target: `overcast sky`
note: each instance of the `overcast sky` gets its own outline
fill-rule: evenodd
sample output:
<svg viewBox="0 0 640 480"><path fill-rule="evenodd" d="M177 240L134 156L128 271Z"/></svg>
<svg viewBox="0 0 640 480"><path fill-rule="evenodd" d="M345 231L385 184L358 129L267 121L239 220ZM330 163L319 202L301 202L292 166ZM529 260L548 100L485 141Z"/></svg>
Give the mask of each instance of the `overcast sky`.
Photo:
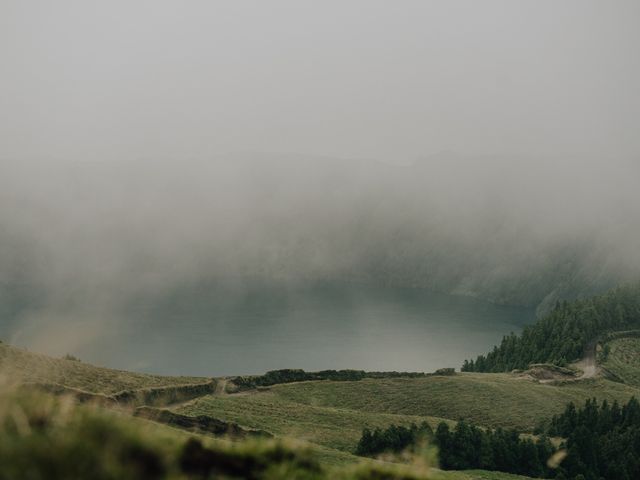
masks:
<svg viewBox="0 0 640 480"><path fill-rule="evenodd" d="M399 162L447 150L467 154L586 155L602 158L636 156L640 150L640 1L627 1L371 1L164 1L43 1L3 0L0 4L0 158L55 158L204 157L230 151L295 152L343 157L370 157Z"/></svg>

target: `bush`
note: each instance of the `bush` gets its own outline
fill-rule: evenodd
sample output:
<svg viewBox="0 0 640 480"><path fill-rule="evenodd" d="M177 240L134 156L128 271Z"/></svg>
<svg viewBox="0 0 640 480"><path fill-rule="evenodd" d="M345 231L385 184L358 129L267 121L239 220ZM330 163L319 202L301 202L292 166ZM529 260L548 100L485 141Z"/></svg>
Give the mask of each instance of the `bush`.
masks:
<svg viewBox="0 0 640 480"><path fill-rule="evenodd" d="M63 357L61 357L65 360L73 361L77 362L81 362L81 360L77 357L68 353Z"/></svg>
<svg viewBox="0 0 640 480"><path fill-rule="evenodd" d="M262 375L250 376L240 376L231 378L231 382L241 390L287 383L306 381L319 381L323 380L336 381L358 381L367 378L381 379L384 378L410 378L423 377L429 375L421 372L368 372L361 370L325 370L314 372L307 372L301 369L283 369L270 371ZM452 370L454 369L442 369L439 371ZM453 373L444 372L439 374L451 374Z"/></svg>
<svg viewBox="0 0 640 480"><path fill-rule="evenodd" d="M363 431L361 438L358 443L355 453L362 456L375 456L384 453L400 453L414 448L424 444L432 438L433 432L430 426L425 422L419 426L412 424L408 427L392 425L384 430L377 428L372 431L366 428Z"/></svg>

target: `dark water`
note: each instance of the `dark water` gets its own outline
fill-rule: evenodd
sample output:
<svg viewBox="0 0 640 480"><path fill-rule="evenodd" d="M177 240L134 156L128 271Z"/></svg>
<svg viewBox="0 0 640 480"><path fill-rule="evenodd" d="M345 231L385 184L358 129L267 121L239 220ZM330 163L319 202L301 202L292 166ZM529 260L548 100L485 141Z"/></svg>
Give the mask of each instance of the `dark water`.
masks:
<svg viewBox="0 0 640 480"><path fill-rule="evenodd" d="M290 287L260 286L234 288L211 285L191 287L152 299L148 298L131 302L118 314L122 317L108 336L93 338L72 351L86 361L111 367L166 374L203 375L207 376L258 373L277 368L302 368L308 370L351 368L370 370L429 371L442 367L459 367L463 360L485 352L510 331L517 332L534 319L533 312L527 309L499 306L464 297L432 293L417 289L334 285Z"/></svg>

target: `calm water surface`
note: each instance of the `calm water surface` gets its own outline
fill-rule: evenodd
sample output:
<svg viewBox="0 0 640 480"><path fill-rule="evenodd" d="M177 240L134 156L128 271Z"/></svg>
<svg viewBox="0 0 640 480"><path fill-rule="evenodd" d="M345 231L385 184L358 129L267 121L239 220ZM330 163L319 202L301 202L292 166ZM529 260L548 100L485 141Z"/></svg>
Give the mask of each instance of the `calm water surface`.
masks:
<svg viewBox="0 0 640 480"><path fill-rule="evenodd" d="M312 286L293 288L260 286L233 288L212 284L195 288L186 288L160 298L138 300L130 303L121 314L124 318L109 336L92 341L74 352L87 361L111 367L166 374L202 375L208 376L257 373L280 368L302 368L308 370L352 368L370 370L429 371L442 367L459 367L463 360L485 352L510 331L518 332L535 318L533 312L527 309L499 306L470 298L433 293L418 289L356 286Z"/></svg>

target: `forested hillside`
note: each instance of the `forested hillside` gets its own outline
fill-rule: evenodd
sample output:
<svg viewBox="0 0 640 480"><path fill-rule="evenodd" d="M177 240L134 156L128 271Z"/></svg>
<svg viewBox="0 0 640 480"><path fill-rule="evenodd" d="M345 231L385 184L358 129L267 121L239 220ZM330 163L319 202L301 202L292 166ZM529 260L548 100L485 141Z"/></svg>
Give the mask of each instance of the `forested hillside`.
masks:
<svg viewBox="0 0 640 480"><path fill-rule="evenodd" d="M640 478L640 462L638 458L638 443L640 439L640 405L634 397L621 406L616 400L611 404L605 400L599 405L596 399L588 399L582 408L576 408L575 403L569 403L563 413L547 420L546 433L536 437L522 436L517 430L485 429L462 420L452 428L447 422L441 422L434 433L428 425L404 427L393 425L386 429L364 430L356 451L357 455L372 456L383 454L394 454L419 448L425 441L435 444L439 450L440 467L449 470L465 470L476 468L514 473L540 478L553 478L559 480L628 480ZM546 434L556 439L554 443Z"/></svg>
<svg viewBox="0 0 640 480"><path fill-rule="evenodd" d="M532 363L552 363L558 365L565 365L581 357L587 346L599 336L609 331L630 329L640 326L640 283L618 287L609 291L605 294L571 302L559 302L551 312L531 326L526 327L521 335L510 334L504 337L500 345L487 354L478 356L476 360L465 361L462 371L491 372L503 372L515 369L526 369Z"/></svg>
<svg viewBox="0 0 640 480"><path fill-rule="evenodd" d="M392 425L385 430L379 429L372 430L364 429L356 451L356 455L371 456L386 454L399 454L407 451L418 450L428 444L437 445L439 456L439 466L446 470L457 470L482 469L505 472L536 477L552 478L555 474L546 464L556 450L546 436L536 439L522 438L516 430L487 430L461 420L452 429L447 422L439 422L435 433L426 423L419 426L413 424L408 427Z"/></svg>
<svg viewBox="0 0 640 480"><path fill-rule="evenodd" d="M569 478L593 480L601 479L614 480L628 480L640 478L640 463L638 447L640 443L640 403L633 397L629 402L621 406L616 402L610 404L605 400L599 405L595 399L587 400L584 407L578 408L572 403L567 406L563 414L552 417L549 434L567 439L563 446L568 455L561 465L556 478Z"/></svg>

